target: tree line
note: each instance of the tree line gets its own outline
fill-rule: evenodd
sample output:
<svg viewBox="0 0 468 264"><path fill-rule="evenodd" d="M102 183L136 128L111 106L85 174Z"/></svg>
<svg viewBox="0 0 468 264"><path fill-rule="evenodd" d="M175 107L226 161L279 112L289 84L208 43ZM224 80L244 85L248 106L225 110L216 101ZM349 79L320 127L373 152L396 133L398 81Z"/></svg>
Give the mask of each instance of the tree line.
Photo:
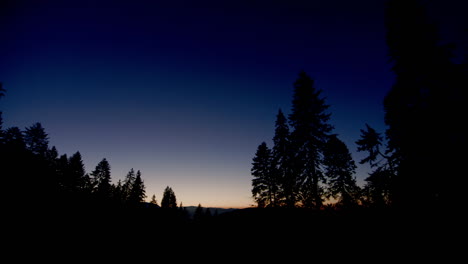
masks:
<svg viewBox="0 0 468 264"><path fill-rule="evenodd" d="M78 151L70 156L66 154L60 155L55 146L49 147L49 137L42 125L38 122L22 130L16 126L3 129L2 111L0 113L0 158L2 162L1 170L5 181L5 186L16 187L7 190L7 202L13 206L28 207L35 207L39 204L43 207L74 207L78 206L132 208L139 207L145 202L146 190L141 171L131 168L124 178L112 184L111 167L107 159L103 158L90 173L86 173L81 153ZM177 208L175 192L168 185L163 193L161 206L158 205L154 194L150 203L157 207L170 208ZM6 91L0 82L0 97L4 96Z"/></svg>
<svg viewBox="0 0 468 264"><path fill-rule="evenodd" d="M385 18L387 33L386 37L389 56L396 79L383 101L385 113L384 120L387 127L384 135L368 125L361 132L361 138L355 142L358 151L368 153L360 164L369 164L372 170L369 174L363 187L358 187L354 176L356 167L348 148L333 131L333 126L329 123L330 115L327 111L329 107L321 95L322 91L314 86L314 80L302 71L295 82L291 112L287 118L280 109L276 117L273 145L271 150L264 141L258 147L252 162L252 195L259 207L291 207L322 208L324 200L334 198L338 207L351 207L359 205L370 207L425 208L440 208L444 206L459 205L465 200L462 184L464 155L460 151L467 146L467 134L463 113L467 100L465 91L468 86L468 54L461 63L454 59L454 45L442 44L436 26L426 14L424 7L416 0L392 0L387 3Z"/></svg>

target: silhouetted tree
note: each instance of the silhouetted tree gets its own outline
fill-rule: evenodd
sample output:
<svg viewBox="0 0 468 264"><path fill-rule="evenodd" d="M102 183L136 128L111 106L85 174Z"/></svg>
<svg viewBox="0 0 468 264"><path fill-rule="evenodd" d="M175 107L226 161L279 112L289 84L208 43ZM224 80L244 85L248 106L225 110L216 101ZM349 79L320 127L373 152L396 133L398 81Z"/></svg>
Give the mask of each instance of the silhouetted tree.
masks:
<svg viewBox="0 0 468 264"><path fill-rule="evenodd" d="M124 204L125 200L124 192L123 187L122 181L119 179L117 183L118 184L112 185L112 195L113 201L115 201L120 206Z"/></svg>
<svg viewBox="0 0 468 264"><path fill-rule="evenodd" d="M303 206L308 207L321 208L323 200L323 188L321 184L324 180L322 168L323 163L322 154L323 148L333 127L328 122L331 116L325 111L330 107L325 104L325 99L321 97L322 91L314 87L314 82L305 72L301 72L298 78L294 84L294 94L292 104L292 111L289 116L290 126L294 129L291 133L291 144L294 155L292 162L292 166L293 172L301 184L300 193L300 199Z"/></svg>
<svg viewBox="0 0 468 264"><path fill-rule="evenodd" d="M204 213L203 208L200 203L195 210L193 216L193 220L196 222L202 221L204 217Z"/></svg>
<svg viewBox="0 0 468 264"><path fill-rule="evenodd" d="M359 200L360 188L357 186L355 177L353 177L356 167L355 163L345 143L338 139L337 135L332 135L327 142L324 151L324 158L323 163L326 168L325 174L328 180L328 190L331 196L337 200L337 206L348 208L357 205Z"/></svg>
<svg viewBox="0 0 468 264"><path fill-rule="evenodd" d="M416 0L390 0L387 5L386 14L387 42L390 56L393 65L392 69L396 76L395 82L384 101L385 113L385 121L388 126L387 133L389 147L399 159L397 171L394 182L394 199L397 206L405 206L415 204L419 206L428 205L446 204L461 200L462 189L458 189L460 184L464 160L460 155L456 154L458 149L466 147L466 127L460 120L464 119L463 108L466 104L466 76L459 66L451 61L451 50L448 46L440 45L436 26L430 22L422 5Z"/></svg>
<svg viewBox="0 0 468 264"><path fill-rule="evenodd" d="M153 195L150 202L151 204L158 205L156 198L156 197L153 193Z"/></svg>
<svg viewBox="0 0 468 264"><path fill-rule="evenodd" d="M66 189L71 192L79 192L84 191L86 183L85 170L81 155L79 151L78 151L69 158L68 163L68 167L66 175L64 184Z"/></svg>
<svg viewBox="0 0 468 264"><path fill-rule="evenodd" d="M258 207L273 206L275 197L274 196L277 187L276 184L275 176L272 172L272 159L271 152L266 143L262 142L258 147L252 164L251 174L254 178L252 180L252 194L254 199L257 203Z"/></svg>
<svg viewBox="0 0 468 264"><path fill-rule="evenodd" d="M128 201L132 204L138 204L141 202L143 202L146 197L145 192L145 186L142 179L141 178L141 172L138 170L136 174L135 180L130 191L129 198L128 196Z"/></svg>
<svg viewBox="0 0 468 264"><path fill-rule="evenodd" d="M41 124L42 123L36 123L26 129L24 133L24 137L27 148L29 150L34 154L39 156L44 157L48 149L48 136L45 131Z"/></svg>
<svg viewBox="0 0 468 264"><path fill-rule="evenodd" d="M107 199L111 197L111 179L110 164L104 157L97 165L94 171L92 173L91 171L92 182L95 189L94 192L97 196L98 198L103 199Z"/></svg>
<svg viewBox="0 0 468 264"><path fill-rule="evenodd" d="M62 154L57 160L55 168L55 174L56 172L58 186L60 191L65 192L65 191L69 190L68 185L68 174L69 160L66 154Z"/></svg>
<svg viewBox="0 0 468 264"><path fill-rule="evenodd" d="M361 129L361 137L356 143L358 146L357 151L365 151L369 153L368 156L360 161L360 164L369 163L371 167L375 167L381 162L377 161L379 155L382 155L380 149L382 145L382 136L374 129L367 124L366 125L366 130Z"/></svg>
<svg viewBox="0 0 468 264"><path fill-rule="evenodd" d="M161 208L165 208L176 209L177 207L177 203L175 194L171 187L167 186L164 191L162 200L161 201Z"/></svg>
<svg viewBox="0 0 468 264"><path fill-rule="evenodd" d="M136 179L135 171L132 167L131 169L127 174L123 182L122 187L122 197L124 201L127 201L130 195L130 193Z"/></svg>
<svg viewBox="0 0 468 264"><path fill-rule="evenodd" d="M378 167L374 170L373 170L365 180L366 182L363 189L363 204L370 207L376 207L381 208L385 206L391 205L392 201L392 180L394 176L391 170L385 167Z"/></svg>
<svg viewBox="0 0 468 264"><path fill-rule="evenodd" d="M366 184L363 191L363 198L368 205L373 206L380 207L391 204L392 181L396 172L395 169L397 161L394 158L392 153L388 149L383 153L380 148L383 147L383 138L378 132L367 124L366 125L366 130L361 130L361 138L355 143L358 145L357 152L368 152L368 156L364 158L360 161L360 164L368 163L373 170L365 180Z"/></svg>
<svg viewBox="0 0 468 264"><path fill-rule="evenodd" d="M289 127L287 123L288 122L280 108L276 117L275 130L275 134L273 139L272 160L272 166L278 191L278 192L275 196L275 202L278 203L280 202L289 207L294 207L296 202L297 182L296 175L291 172L291 157L289 137Z"/></svg>
<svg viewBox="0 0 468 264"><path fill-rule="evenodd" d="M54 146L51 147L53 148L48 149L45 154L45 157L47 161L54 164L54 168L56 163L59 156L57 148Z"/></svg>

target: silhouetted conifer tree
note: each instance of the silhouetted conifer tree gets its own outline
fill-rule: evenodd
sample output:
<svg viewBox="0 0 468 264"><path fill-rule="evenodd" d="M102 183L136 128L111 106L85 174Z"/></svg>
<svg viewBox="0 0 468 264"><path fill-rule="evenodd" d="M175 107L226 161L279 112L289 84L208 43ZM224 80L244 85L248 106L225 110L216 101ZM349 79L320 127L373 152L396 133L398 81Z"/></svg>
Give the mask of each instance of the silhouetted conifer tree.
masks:
<svg viewBox="0 0 468 264"><path fill-rule="evenodd" d="M80 152L77 152L71 156L68 161L68 166L67 173L65 179L65 187L68 191L75 192L80 192L85 191L86 183L85 170L84 166Z"/></svg>
<svg viewBox="0 0 468 264"><path fill-rule="evenodd" d="M131 168L131 169L127 174L123 182L122 187L122 197L124 201L127 201L130 195L131 190L134 184L136 177L135 172L133 168Z"/></svg>
<svg viewBox="0 0 468 264"><path fill-rule="evenodd" d="M36 123L29 127L25 129L24 136L25 142L28 150L32 152L33 154L38 155L42 157L45 157L45 155L48 149L48 136L45 131L41 124L42 123Z"/></svg>
<svg viewBox="0 0 468 264"><path fill-rule="evenodd" d="M135 180L130 191L129 198L128 196L128 201L132 204L138 204L141 202L143 202L146 197L145 190L145 186L143 181L141 177L141 172L138 170L136 174Z"/></svg>
<svg viewBox="0 0 468 264"><path fill-rule="evenodd" d="M361 138L356 143L358 146L357 150L360 152L368 152L368 156L364 158L360 162L360 164L368 163L373 170L365 180L366 184L363 190L363 198L366 205L371 206L380 207L391 204L392 181L396 172L395 169L397 160L395 160L393 154L388 149L384 152L380 151L383 146L383 137L374 129L366 124L366 130L361 130Z"/></svg>
<svg viewBox="0 0 468 264"><path fill-rule="evenodd" d="M158 205L156 198L156 197L153 193L153 195L150 202L151 204Z"/></svg>
<svg viewBox="0 0 468 264"><path fill-rule="evenodd" d="M203 208L200 203L195 210L194 214L193 215L193 219L195 222L199 222L203 220L204 216L204 213Z"/></svg>
<svg viewBox="0 0 468 264"><path fill-rule="evenodd" d="M92 181L94 188L94 192L97 196L98 198L103 199L107 199L111 197L111 179L110 164L105 158L99 162L93 172L91 172Z"/></svg>
<svg viewBox="0 0 468 264"><path fill-rule="evenodd" d="M331 135L325 146L323 163L326 168L325 174L328 180L328 190L331 196L337 200L337 205L340 207L349 208L357 205L359 201L360 189L357 185L354 175L356 167L355 163L345 143L338 139L337 135Z"/></svg>
<svg viewBox="0 0 468 264"><path fill-rule="evenodd" d="M52 148L48 149L45 155L45 161L47 166L48 166L47 170L48 170L45 182L49 187L53 193L49 194L52 196L56 196L53 198L58 199L60 188L60 182L57 167L58 169L58 164L59 156L58 152L55 146L52 146Z"/></svg>
<svg viewBox="0 0 468 264"><path fill-rule="evenodd" d="M270 149L269 149L264 141L258 146L252 165L251 174L254 178L252 180L252 194L254 199L257 203L258 207L273 206L275 197L274 196L277 187L276 184L275 176L272 169L272 157Z"/></svg>
<svg viewBox="0 0 468 264"><path fill-rule="evenodd" d="M55 164L59 156L57 148L54 146L51 147L53 148L48 149L45 156L46 160L51 163Z"/></svg>
<svg viewBox="0 0 468 264"><path fill-rule="evenodd" d="M275 134L273 139L272 162L273 171L278 191L275 197L275 206L281 203L289 207L294 207L296 202L297 182L296 175L291 172L291 155L289 137L289 127L287 123L288 122L280 108L276 117L275 130Z"/></svg>
<svg viewBox="0 0 468 264"><path fill-rule="evenodd" d="M418 204L418 206L447 204L461 200L462 189L456 189L463 173L463 158L457 154L451 155L447 153L457 153L457 150L466 148L466 127L460 120L464 119L463 108L466 104L466 75L451 60L452 55L449 47L440 45L436 26L430 22L422 5L416 0L390 0L387 6L386 13L387 43L396 79L394 84L384 100L385 114L385 121L388 126L387 133L389 147L393 150L400 160L394 183L394 202L399 206Z"/></svg>
<svg viewBox="0 0 468 264"><path fill-rule="evenodd" d="M59 189L62 193L68 190L68 185L67 187L68 181L68 169L69 165L68 164L68 160L69 160L66 154L62 154L57 160L57 163L55 168L56 172Z"/></svg>
<svg viewBox="0 0 468 264"><path fill-rule="evenodd" d="M125 197L124 194L122 181L119 179L116 185L113 185L112 192L112 197L115 202L120 205L123 205L125 201Z"/></svg>
<svg viewBox="0 0 468 264"><path fill-rule="evenodd" d="M179 210L179 214L181 218L181 219L186 220L190 219L189 218L189 214L187 208L183 206L183 203L181 202L178 209Z"/></svg>
<svg viewBox="0 0 468 264"><path fill-rule="evenodd" d="M291 133L291 144L294 155L292 159L292 172L299 181L301 185L300 192L300 201L303 206L311 208L321 208L323 200L323 188L321 185L324 180L323 169L322 171L323 160L322 153L324 145L327 141L328 135L333 128L328 122L331 116L325 111L330 107L325 104L325 99L321 97L321 90L314 88L314 82L305 72L301 72L298 78L294 84L294 94L292 104L292 111L289 116L290 126L294 129Z"/></svg>
<svg viewBox="0 0 468 264"><path fill-rule="evenodd" d="M175 194L171 187L167 186L164 191L162 200L161 201L161 208L165 208L176 209L177 207L177 203Z"/></svg>

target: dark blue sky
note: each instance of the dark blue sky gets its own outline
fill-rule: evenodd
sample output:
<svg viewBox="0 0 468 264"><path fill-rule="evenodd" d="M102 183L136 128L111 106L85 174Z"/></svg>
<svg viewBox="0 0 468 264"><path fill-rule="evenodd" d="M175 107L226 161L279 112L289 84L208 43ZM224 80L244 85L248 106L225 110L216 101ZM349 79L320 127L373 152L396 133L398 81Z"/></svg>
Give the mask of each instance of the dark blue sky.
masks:
<svg viewBox="0 0 468 264"><path fill-rule="evenodd" d="M384 132L382 101L393 81L385 43L384 0L350 1L67 1L14 1L4 6L1 15L0 78L7 93L0 106L4 113L5 126L25 127L40 121L50 136L50 143L58 148L60 154L82 152L87 172L91 171L102 158L107 158L111 164L113 182L123 178L130 168L142 171L149 197L155 194L159 202L165 185L172 186L179 200L186 205L241 207L251 205L251 160L259 143L265 141L271 146L275 118L278 108L289 114L291 106L293 83L302 69L316 80L316 87L322 90L330 109L335 130L347 144L357 162L362 156L356 152L355 143L365 122ZM429 1L438 18L447 17L446 22L456 24L462 16L456 1ZM367 174L366 168L360 166L356 176L361 185ZM458 28L450 27L449 37L457 36Z"/></svg>

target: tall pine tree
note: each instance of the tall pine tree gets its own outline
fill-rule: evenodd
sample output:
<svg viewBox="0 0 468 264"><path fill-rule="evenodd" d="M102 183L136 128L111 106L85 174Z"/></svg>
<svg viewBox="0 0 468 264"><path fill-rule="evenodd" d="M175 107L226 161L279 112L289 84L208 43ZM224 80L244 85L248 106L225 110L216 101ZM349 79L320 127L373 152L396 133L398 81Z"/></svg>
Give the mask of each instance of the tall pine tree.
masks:
<svg viewBox="0 0 468 264"><path fill-rule="evenodd" d="M134 184L136 177L135 172L133 168L131 168L131 169L127 174L123 182L121 190L122 194L122 197L124 201L128 201L128 199L130 195L131 190Z"/></svg>
<svg viewBox="0 0 468 264"><path fill-rule="evenodd" d="M91 174L93 181L93 185L95 185L95 188L94 193L101 199L107 199L111 197L111 179L110 164L104 157L97 165L95 169Z"/></svg>
<svg viewBox="0 0 468 264"><path fill-rule="evenodd" d="M292 159L292 172L299 181L300 185L300 201L304 207L313 208L321 208L323 200L323 185L324 177L322 168L323 162L323 148L333 127L328 122L331 116L326 112L329 107L321 95L321 90L315 88L314 81L305 72L301 72L298 78L294 84L294 94L292 104L292 111L289 117L290 125L293 130L291 134L291 144L294 155Z"/></svg>
<svg viewBox="0 0 468 264"><path fill-rule="evenodd" d="M338 139L337 135L332 135L327 142L324 151L324 164L326 169L325 174L328 180L328 190L331 196L332 197L337 200L337 206L345 208L349 208L357 205L359 200L360 190L359 186L357 186L355 177L353 176L357 167L345 143Z"/></svg>
<svg viewBox="0 0 468 264"><path fill-rule="evenodd" d="M163 196L161 202L161 208L173 209L177 209L177 201L176 196L174 192L171 187L167 186L164 191L163 194Z"/></svg>
<svg viewBox="0 0 468 264"><path fill-rule="evenodd" d="M69 158L67 172L65 178L65 188L72 193L83 192L85 188L86 183L86 179L85 174L86 174L84 166L80 152L76 152Z"/></svg>
<svg viewBox="0 0 468 264"><path fill-rule="evenodd" d="M374 129L366 124L366 130L361 129L361 138L355 143L358 145L357 152L368 152L368 156L363 158L360 162L360 164L368 163L373 170L365 180L366 182L363 192L363 199L367 206L382 207L391 204L392 182L396 172L395 169L396 166L394 156L388 149L382 153L381 148L383 145L383 137Z"/></svg>
<svg viewBox="0 0 468 264"><path fill-rule="evenodd" d="M447 46L441 45L436 27L427 17L424 7L416 0L392 0L388 2L386 13L387 43L396 79L394 84L384 100L385 114L385 121L388 126L387 135L391 149L394 150L400 161L394 183L394 197L397 206L418 205L425 205L429 206L447 204L462 200L463 189L459 189L464 161L458 150L466 148L466 128L460 120L464 118L462 109L466 104L466 79L461 66L453 64L451 51Z"/></svg>
<svg viewBox="0 0 468 264"><path fill-rule="evenodd" d="M135 180L130 191L128 200L130 204L138 205L141 201L142 203L146 197L145 190L145 186L143 181L141 177L141 172L138 170L136 174Z"/></svg>
<svg viewBox="0 0 468 264"><path fill-rule="evenodd" d="M272 157L271 150L267 146L266 142L262 142L258 147L252 164L251 173L253 177L252 182L252 194L254 199L257 203L258 207L273 206L275 203L275 199L274 194L276 191L275 176L272 169Z"/></svg>
<svg viewBox="0 0 468 264"><path fill-rule="evenodd" d="M291 172L291 155L289 137L289 129L288 122L280 108L276 117L275 130L275 134L273 139L272 160L273 173L274 173L278 191L276 197L277 203L281 203L288 207L294 207L296 202L297 180Z"/></svg>

